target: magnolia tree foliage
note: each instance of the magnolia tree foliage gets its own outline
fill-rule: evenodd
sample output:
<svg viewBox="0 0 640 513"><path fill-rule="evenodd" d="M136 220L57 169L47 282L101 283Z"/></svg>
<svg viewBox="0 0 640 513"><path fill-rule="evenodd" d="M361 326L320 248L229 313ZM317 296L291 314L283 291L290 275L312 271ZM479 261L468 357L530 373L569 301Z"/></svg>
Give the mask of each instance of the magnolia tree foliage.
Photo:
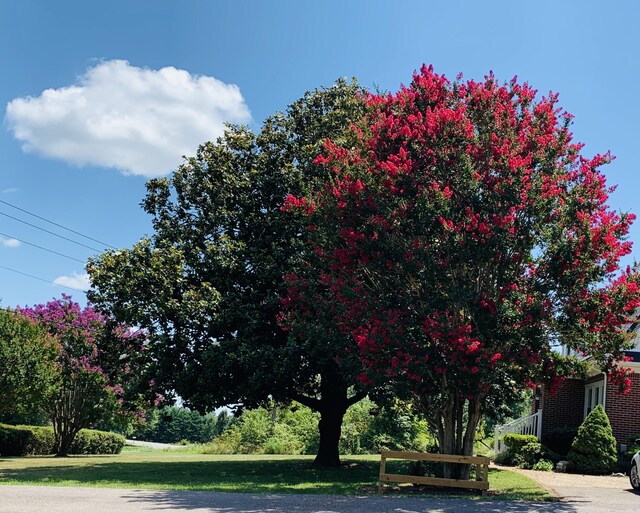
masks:
<svg viewBox="0 0 640 513"><path fill-rule="evenodd" d="M37 411L46 400L58 377L56 362L58 351L58 342L29 319L15 311L0 309L0 415L19 416Z"/></svg>
<svg viewBox="0 0 640 513"><path fill-rule="evenodd" d="M471 455L474 433L482 413L519 390L541 381L556 382L572 368L550 348L557 341L591 357L619 384L625 387L625 372L616 366L626 342L623 326L639 304L636 272L619 269L619 259L630 252L631 243L624 241L634 215L613 213L606 203L609 190L600 169L612 159L608 154L587 158L570 133L571 116L558 108L556 95L538 98L535 90L514 80L501 86L491 74L482 81L450 81L425 66L396 95L368 97L372 112L362 123L352 127L352 140L342 145L329 140L316 162L330 172L331 180L318 194L288 197L284 209L307 220L307 266L301 273L288 275L289 288L281 323L298 334L335 326L354 341L365 368L359 379L366 385L383 385L414 401L437 435L441 452Z"/></svg>
<svg viewBox="0 0 640 513"><path fill-rule="evenodd" d="M143 393L147 384L143 383L141 363L145 358L145 337L139 332L134 332L104 316L90 306L83 309L68 296L64 295L59 299L29 308L20 309L21 313L47 332L58 343L58 354L56 364L58 375L58 381L44 407L51 419L54 431L56 454L66 455L76 435L81 429L91 427L100 421L110 420L115 416L131 417L143 413L139 409L144 403Z"/></svg>
<svg viewBox="0 0 640 513"><path fill-rule="evenodd" d="M310 92L282 112L267 119L258 135L243 127L230 127L220 140L202 144L194 157L187 159L170 178L149 181L143 207L153 218L154 234L126 250L108 252L89 262L88 271L92 280L91 301L120 320L143 327L149 334L152 352L159 363L158 380L169 390L179 393L187 405L206 410L225 404L256 405L270 397L279 401L296 400L321 413L318 464L337 465L341 419L349 406L366 395L356 378L362 370L356 351L344 352L351 339L327 324L303 338L292 336L278 325L277 317L286 288L283 276L296 270L303 260L306 221L280 210L287 194L304 195L325 186L328 171L313 163L327 137L340 141L351 123L363 115L365 108L359 85L339 80L333 87Z"/></svg>

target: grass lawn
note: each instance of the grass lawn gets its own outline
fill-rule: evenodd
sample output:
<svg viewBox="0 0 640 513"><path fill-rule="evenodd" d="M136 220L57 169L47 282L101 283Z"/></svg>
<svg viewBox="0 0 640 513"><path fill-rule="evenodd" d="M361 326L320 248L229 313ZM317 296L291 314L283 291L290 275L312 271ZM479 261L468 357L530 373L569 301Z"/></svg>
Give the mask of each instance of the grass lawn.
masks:
<svg viewBox="0 0 640 513"><path fill-rule="evenodd" d="M83 486L263 493L353 494L376 493L379 459L378 455L344 457L342 469L318 469L311 466L313 456L235 455L205 455L187 451L168 451L128 450L121 455L99 456L0 458L0 484L20 484L70 486ZM551 500L551 496L530 479L514 472L490 469L490 498L532 500ZM387 493L413 493L417 488L410 486L388 490ZM419 493L451 496L450 491L426 490ZM389 468L390 464L404 465L405 461L388 462L388 471L402 472L402 468ZM455 491L456 496L477 497L464 491Z"/></svg>

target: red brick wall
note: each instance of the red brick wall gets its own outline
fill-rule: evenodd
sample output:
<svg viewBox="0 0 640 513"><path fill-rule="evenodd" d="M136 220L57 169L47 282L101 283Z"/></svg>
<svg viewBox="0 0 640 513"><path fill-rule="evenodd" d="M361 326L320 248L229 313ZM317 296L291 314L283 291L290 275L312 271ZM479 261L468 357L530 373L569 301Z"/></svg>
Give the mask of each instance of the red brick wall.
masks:
<svg viewBox="0 0 640 513"><path fill-rule="evenodd" d="M614 435L618 443L626 444L631 436L640 434L640 374L635 374L631 376L632 384L630 392L626 394L620 394L614 385L607 383L606 400L605 409L611 423Z"/></svg>
<svg viewBox="0 0 640 513"><path fill-rule="evenodd" d="M559 427L577 427L583 422L584 408L584 381L576 379L567 379L555 394L550 394L547 388L543 386L541 388L541 395L539 406L542 410L542 433L549 429Z"/></svg>

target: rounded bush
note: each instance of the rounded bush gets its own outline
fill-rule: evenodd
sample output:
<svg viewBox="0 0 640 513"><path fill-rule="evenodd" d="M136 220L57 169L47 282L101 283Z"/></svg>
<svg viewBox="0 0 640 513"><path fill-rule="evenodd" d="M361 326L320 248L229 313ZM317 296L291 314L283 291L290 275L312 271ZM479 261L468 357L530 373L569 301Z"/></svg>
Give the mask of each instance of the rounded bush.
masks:
<svg viewBox="0 0 640 513"><path fill-rule="evenodd" d="M550 472L554 470L554 466L553 462L544 459L537 462L532 466L532 470L545 471Z"/></svg>
<svg viewBox="0 0 640 513"><path fill-rule="evenodd" d="M113 433L95 430L83 429L76 436L70 448L69 454L119 454L126 443L123 436Z"/></svg>
<svg viewBox="0 0 640 513"><path fill-rule="evenodd" d="M537 463L543 459L543 448L542 444L536 441L537 442L531 442L521 447L520 451L516 454L515 459L516 464L521 468L530 469Z"/></svg>
<svg viewBox="0 0 640 513"><path fill-rule="evenodd" d="M511 433L506 435L505 435L503 440L506 447L515 454L520 453L521 449L526 445L530 443L537 443L539 442L538 438L534 435L530 435L516 434Z"/></svg>

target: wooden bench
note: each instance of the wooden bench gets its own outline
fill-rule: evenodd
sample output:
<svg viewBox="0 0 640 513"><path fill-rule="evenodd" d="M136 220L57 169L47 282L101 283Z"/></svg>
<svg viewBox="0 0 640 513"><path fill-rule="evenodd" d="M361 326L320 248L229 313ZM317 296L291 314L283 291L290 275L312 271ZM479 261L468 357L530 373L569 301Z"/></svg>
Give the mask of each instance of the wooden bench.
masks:
<svg viewBox="0 0 640 513"><path fill-rule="evenodd" d="M422 484L439 486L464 488L481 490L484 497L489 487L488 476L489 457L480 456L464 456L440 454L394 451L382 451L381 456L378 494L382 494L383 484L388 482ZM386 473L386 459L399 459L448 463L452 463L471 464L476 466L476 480L466 480L419 476L392 474Z"/></svg>

